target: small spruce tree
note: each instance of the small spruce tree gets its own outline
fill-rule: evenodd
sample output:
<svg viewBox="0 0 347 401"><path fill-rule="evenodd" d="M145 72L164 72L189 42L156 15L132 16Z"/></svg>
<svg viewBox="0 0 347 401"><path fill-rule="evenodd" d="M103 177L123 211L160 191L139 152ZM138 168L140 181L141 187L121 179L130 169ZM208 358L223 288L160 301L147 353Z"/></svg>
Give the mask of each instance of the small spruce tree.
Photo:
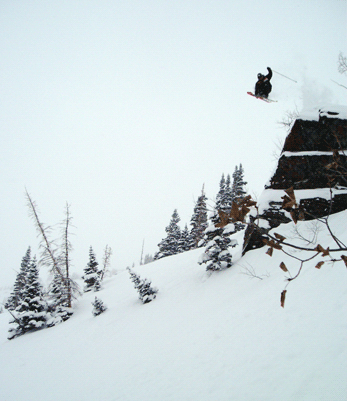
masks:
<svg viewBox="0 0 347 401"><path fill-rule="evenodd" d="M96 262L96 257L93 250L91 246L90 245L89 254L89 261L87 265L84 270L84 277L83 275L84 283L84 292L88 292L93 290L96 291L100 290L100 272L98 268L99 265L97 261Z"/></svg>
<svg viewBox="0 0 347 401"><path fill-rule="evenodd" d="M128 267L127 269L130 275L130 278L134 285L134 288L138 291L139 295L139 298L143 304L148 303L155 299L158 292L157 288L151 286L151 281L150 281L146 279L141 279L139 275L138 275Z"/></svg>
<svg viewBox="0 0 347 401"><path fill-rule="evenodd" d="M14 284L13 290L9 297L6 301L4 305L6 309L11 310L15 310L21 301L23 297L23 291L25 286L27 273L31 260L31 248L29 247L25 255L22 259L21 265Z"/></svg>
<svg viewBox="0 0 347 401"><path fill-rule="evenodd" d="M235 166L235 170L233 174L232 195L233 200L243 199L245 197L246 193L244 186L248 183L244 181L244 170L241 163L240 163L239 167Z"/></svg>
<svg viewBox="0 0 347 401"><path fill-rule="evenodd" d="M159 250L154 257L155 261L164 257L174 255L180 252L179 244L181 237L181 232L180 228L178 224L180 220L178 213L176 208L172 215L172 217L169 226L167 226L165 230L167 233L167 237L165 238L158 244Z"/></svg>
<svg viewBox="0 0 347 401"><path fill-rule="evenodd" d="M94 302L92 302L93 308L92 312L93 316L97 316L104 312L107 308L101 300L96 297L95 298Z"/></svg>
<svg viewBox="0 0 347 401"><path fill-rule="evenodd" d="M236 241L230 238L229 230L230 230L229 224L225 227L217 227L212 223L207 229L205 233L206 248L199 261L199 264L206 264L206 271L218 271L223 270L232 266L232 255L230 251L230 247L235 247L237 243Z"/></svg>
<svg viewBox="0 0 347 401"><path fill-rule="evenodd" d="M185 252L193 248L193 243L192 239L191 234L188 229L187 225L186 224L184 230L181 231L181 236L179 240L179 252Z"/></svg>
<svg viewBox="0 0 347 401"><path fill-rule="evenodd" d="M11 326L9 330L8 339L12 339L26 333L27 332L41 329L45 327L49 316L47 312L47 304L43 298L42 287L39 281L39 275L36 262L36 258L34 258L28 267L26 278L26 282L23 290L22 299L12 315L14 319L10 321Z"/></svg>
<svg viewBox="0 0 347 401"><path fill-rule="evenodd" d="M246 194L245 185L248 183L244 181L244 170L241 163L240 163L239 167L235 166L235 170L233 174L232 195L232 200L238 204L245 198ZM240 231L245 228L245 225L239 222L235 222L235 231Z"/></svg>
<svg viewBox="0 0 347 401"><path fill-rule="evenodd" d="M204 186L202 192L198 199L194 208L194 211L191 219L191 223L192 228L190 233L192 244L192 248L196 248L204 245L202 240L204 237L204 232L208 226L207 215L207 207L206 203L207 199L204 192Z"/></svg>

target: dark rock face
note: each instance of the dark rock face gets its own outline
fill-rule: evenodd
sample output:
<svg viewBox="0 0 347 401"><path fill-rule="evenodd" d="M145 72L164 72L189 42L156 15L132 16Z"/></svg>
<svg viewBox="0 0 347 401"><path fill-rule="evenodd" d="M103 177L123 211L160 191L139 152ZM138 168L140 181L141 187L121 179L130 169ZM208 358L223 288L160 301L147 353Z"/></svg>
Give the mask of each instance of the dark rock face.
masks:
<svg viewBox="0 0 347 401"><path fill-rule="evenodd" d="M339 118L329 118L325 115L319 117L318 121L310 121L299 119L295 121L290 133L287 137L283 148L283 152L322 151L331 151L335 149L347 149L347 121Z"/></svg>
<svg viewBox="0 0 347 401"><path fill-rule="evenodd" d="M347 209L347 190L337 194L329 188L347 188L347 119L338 112L320 110L318 120L308 120L300 119L296 120L289 134L286 139L276 171L265 189L267 199L271 198L272 190L284 190L293 187L294 192L300 190L300 196L299 207L301 211L301 217L308 220L334 213ZM288 214L283 208L277 193L277 199L267 200L266 207L262 209L259 217L263 222L262 226L267 227L259 230L254 230L250 227L246 230L244 248L244 252L262 246L262 235L271 228L290 221ZM312 191L301 191L314 189L326 189L325 193L332 196L319 197ZM263 201L260 197L259 204Z"/></svg>
<svg viewBox="0 0 347 401"><path fill-rule="evenodd" d="M282 156L279 160L277 169L268 186L265 188L280 189L287 189L291 187L295 189L306 189L327 188L331 185L329 181L333 178L326 167L335 161L332 153L331 155L309 155L301 156L291 155L290 157ZM347 158L341 155L340 159L341 169L345 169L347 172ZM342 185L345 183L337 181L332 185Z"/></svg>

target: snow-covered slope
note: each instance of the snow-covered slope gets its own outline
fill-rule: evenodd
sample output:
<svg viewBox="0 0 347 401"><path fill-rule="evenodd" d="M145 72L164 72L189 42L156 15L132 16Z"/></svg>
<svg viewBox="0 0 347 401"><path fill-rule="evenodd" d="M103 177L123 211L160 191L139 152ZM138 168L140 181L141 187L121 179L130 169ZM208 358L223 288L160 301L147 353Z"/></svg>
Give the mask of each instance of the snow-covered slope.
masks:
<svg viewBox="0 0 347 401"><path fill-rule="evenodd" d="M141 304L125 270L105 280L102 292L84 294L77 304L74 316L64 323L52 328L25 335L11 341L6 340L9 316L7 312L0 314L0 400L9 401L87 401L91 400L116 401L231 401L301 401L340 401L346 399L347 389L347 285L347 272L344 263L324 264L320 270L314 268L317 259L307 263L298 278L289 284L285 308L280 308L280 294L286 285L285 274L278 266L283 260L294 276L300 264L276 250L270 259L263 248L248 253L240 259L236 254L233 268L209 276L197 262L202 249L192 251L163 259L135 269L143 277L150 278L159 291L157 298L149 304ZM335 247L325 229L313 222L299 222L299 231L308 238L318 231L317 242L325 246ZM346 244L347 211L330 217L332 230ZM96 294L109 307L106 312L97 317L92 317L92 301ZM276 231L287 237L294 237L293 223L279 226ZM251 278L250 271L260 278Z"/></svg>

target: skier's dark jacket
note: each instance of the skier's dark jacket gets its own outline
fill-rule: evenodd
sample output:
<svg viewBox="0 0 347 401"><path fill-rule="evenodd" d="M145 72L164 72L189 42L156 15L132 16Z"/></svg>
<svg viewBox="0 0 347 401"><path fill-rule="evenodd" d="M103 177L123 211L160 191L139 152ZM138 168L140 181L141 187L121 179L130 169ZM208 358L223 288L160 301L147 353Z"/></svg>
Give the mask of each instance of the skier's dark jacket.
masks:
<svg viewBox="0 0 347 401"><path fill-rule="evenodd" d="M261 75L263 74L258 74L258 80L255 86L255 95L267 98L272 89L272 85L271 85L270 81L272 77L272 71L270 67L266 67L269 73L265 76Z"/></svg>

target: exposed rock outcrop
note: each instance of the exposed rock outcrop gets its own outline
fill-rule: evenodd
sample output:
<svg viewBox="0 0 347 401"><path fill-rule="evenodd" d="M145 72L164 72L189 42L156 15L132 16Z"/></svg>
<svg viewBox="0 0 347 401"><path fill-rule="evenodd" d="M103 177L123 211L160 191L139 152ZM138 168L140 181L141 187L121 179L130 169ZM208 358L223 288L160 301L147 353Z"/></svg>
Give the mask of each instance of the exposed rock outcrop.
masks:
<svg viewBox="0 0 347 401"><path fill-rule="evenodd" d="M244 252L263 245L261 233L291 220L290 214L282 206L284 191L292 187L295 193L296 200L300 210L300 218L308 220L334 213L347 209L347 107L341 106L330 106L314 112L302 113L295 122L285 142L276 170L259 199L258 206L260 232L248 229L245 236ZM254 215L250 217L253 221L257 217Z"/></svg>

